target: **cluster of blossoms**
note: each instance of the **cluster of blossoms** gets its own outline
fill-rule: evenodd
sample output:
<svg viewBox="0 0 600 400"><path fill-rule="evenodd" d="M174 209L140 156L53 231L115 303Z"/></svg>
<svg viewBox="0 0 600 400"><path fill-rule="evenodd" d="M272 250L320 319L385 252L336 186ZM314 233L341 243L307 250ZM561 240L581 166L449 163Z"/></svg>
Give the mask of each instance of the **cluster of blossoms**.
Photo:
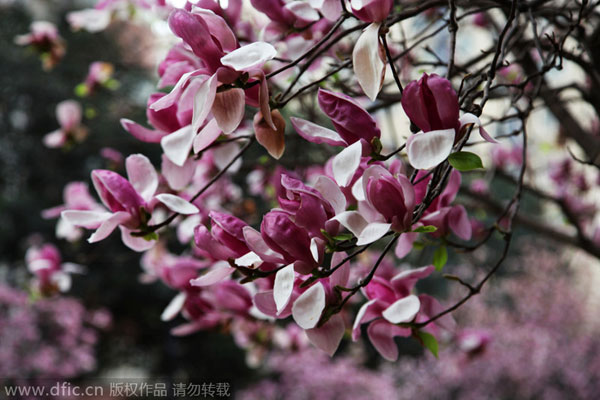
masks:
<svg viewBox="0 0 600 400"><path fill-rule="evenodd" d="M94 369L96 364L95 345L98 339L99 329L105 329L110 323L110 315L105 311L88 311L81 302L73 298L61 297L42 299L32 302L29 295L25 292L0 283L0 382L7 384L24 383L31 384L31 379L38 379L42 382L46 379L64 379L73 378ZM45 252L51 252L46 247ZM27 382L21 382L22 378Z"/></svg>
<svg viewBox="0 0 600 400"><path fill-rule="evenodd" d="M452 235L466 242L473 236L472 222L464 206L454 203L462 181L460 170L478 169L481 161L474 153L461 152L475 127L485 142L496 143L475 114L461 111L459 96L451 81L434 73L422 73L403 88L398 80L402 110L412 126L404 145L387 155L382 153L382 127L367 108L364 96L375 102L383 86L390 55L385 43L392 0L352 0L348 7L337 0L292 1L254 0L250 2L259 22L253 24L242 18L242 1L230 1L225 9L212 1L177 2L141 0L103 0L94 8L69 15L71 25L97 32L135 6L164 17L176 41L159 65L157 91L148 97L146 112L148 126L123 117L120 125L137 140L158 145L162 151L160 170L143 154L133 154L123 159L127 179L120 169L121 156L106 148L105 156L114 161L115 169L95 169L90 176L100 202L93 198L84 182L73 182L64 190L64 205L44 211L45 218L59 217L57 235L76 241L84 229L93 230L89 243L102 241L118 228L124 245L142 254L143 279L147 282L158 279L177 292L161 316L166 321L181 316L187 321L172 330L177 336L221 326L230 327L244 347L259 349L255 341L266 322L291 317L312 344L333 356L347 331L356 342L363 332L383 358L394 361L399 356L394 337L416 337L423 343L454 329L454 321L434 297L415 291L417 282L437 272L426 260L419 265L397 267L398 260L409 256L417 242L444 246ZM291 90L312 62L300 63L313 55L311 45L325 43L344 22L359 22L352 29L364 28L350 50L343 41L329 43L322 51L334 59L337 51L351 53L352 68L362 92L348 90L354 97L322 86L315 95L320 118L302 118L282 107L311 84L290 95ZM261 218L244 207L243 191L233 174L243 167L242 158L256 140L275 161L284 157L286 129L330 154L340 151L321 164L297 171L259 166L247 176L254 192L262 194L272 206ZM61 128L47 136L46 145L57 147L81 135L81 109L73 102L64 102L56 109ZM61 286L67 271L49 249L29 257L42 287ZM85 95L109 83L112 70L107 65L94 63L83 86ZM176 225L177 245L192 245L181 254L170 253L167 228ZM524 164L517 154L495 150L502 163ZM267 194L266 181L275 188L273 197ZM387 239L386 247L376 253L372 250ZM465 168L460 160L480 161ZM467 343L487 338L465 336ZM370 263L356 260L362 252Z"/></svg>
<svg viewBox="0 0 600 400"><path fill-rule="evenodd" d="M146 112L151 129L125 118L121 121L124 128L141 142L160 143L163 153L160 174L145 155L135 154L124 159L127 178L113 170L93 170L92 183L102 204L93 199L84 182L71 183L64 191L64 205L45 211L45 217L59 217L58 236L71 240L79 239L82 228L95 230L87 241L98 243L119 227L124 245L143 254L144 280L159 279L178 293L162 314L163 321L182 315L188 322L173 329L179 335L240 321L283 319L291 316L313 344L332 356L349 327L356 341L364 326L371 343L389 361L399 357L393 337L419 335L416 325L429 320L445 309L434 297L413 292L416 282L434 273L434 266L397 269L383 267L385 253L359 276L351 252L388 236L397 258L406 258L420 234L435 241L453 233L464 241L471 238L471 224L464 206L453 204L461 182L460 172L451 170L438 197L429 197L433 168L445 161L475 123L484 139L494 143L474 114L460 115L458 97L449 80L428 73L406 86L401 103L406 114L419 131L406 142L408 164L381 156L381 131L377 122L354 97L321 88L318 93L318 107L331 120L334 130L294 116L289 119L298 135L313 143L342 147L342 151L311 172L309 184L292 171L279 170L275 183L278 206L265 213L258 229L227 211L228 201L240 201L240 190L227 175L239 167L241 155L255 138L275 160L283 156L286 122L270 96L268 71L279 50L265 41L256 41L252 30L239 20L239 4L235 1L226 9L200 4L172 10L167 18L170 29L181 41L173 46L159 66L159 89L171 87L171 91L151 94ZM256 2L251 3L271 20L260 35L272 38L292 27L306 30L302 37L317 41L340 15L339 2ZM381 86L384 69L380 54L379 31L391 8L392 2L352 2L352 13L359 19L370 23L354 47L354 69L367 96L374 100ZM192 250L181 255L171 254L159 233L174 220L178 223L177 238L183 245L193 240ZM74 109L68 122L62 105L59 113L62 129L51 135L65 137L80 124ZM433 334L453 326L451 318L441 318L423 329ZM293 34L280 49L282 57L293 56ZM257 108L251 126L245 121L246 106ZM359 290L366 299L353 317L356 301ZM89 74L97 76L103 65L93 65ZM101 10L120 2L102 2ZM249 44L237 42L243 31ZM250 137L246 147L238 144Z"/></svg>

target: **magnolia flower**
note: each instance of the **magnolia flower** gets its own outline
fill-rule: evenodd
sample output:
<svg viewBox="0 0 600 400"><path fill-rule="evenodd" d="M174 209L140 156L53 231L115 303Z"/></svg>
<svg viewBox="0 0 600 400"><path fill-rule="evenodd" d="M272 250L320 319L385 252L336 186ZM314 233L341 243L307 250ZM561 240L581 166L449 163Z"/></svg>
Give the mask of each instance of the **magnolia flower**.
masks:
<svg viewBox="0 0 600 400"><path fill-rule="evenodd" d="M17 45L26 46L32 46L41 55L44 70L48 70L54 67L63 57L65 53L65 47L64 40L61 38L55 25L49 22L43 21L34 21L30 26L30 33L16 36L14 41Z"/></svg>
<svg viewBox="0 0 600 400"><path fill-rule="evenodd" d="M56 234L58 238L63 238L71 241L75 241L79 239L83 233L81 229L76 227L60 216L63 211L68 210L77 210L102 211L103 207L93 199L89 192L88 185L83 182L71 182L64 187L63 194L64 204L48 209L42 211L42 217L48 219L60 217L56 227Z"/></svg>
<svg viewBox="0 0 600 400"><path fill-rule="evenodd" d="M56 117L60 125L60 128L45 135L43 139L44 144L48 147L53 148L61 147L67 143L70 139L76 142L80 142L84 140L88 133L87 129L81 125L82 113L81 105L77 102L73 100L66 100L59 103L56 108Z"/></svg>
<svg viewBox="0 0 600 400"><path fill-rule="evenodd" d="M169 17L169 25L172 31L185 42L200 61L201 67L182 75L171 92L153 103L150 107L154 112L166 109L176 104L193 104L193 113L191 125L184 126L177 131L160 139L161 145L166 155L177 165L183 165L193 147L195 153L207 148L222 133L228 134L236 130L243 118L247 100L252 105L258 105L266 123L274 130L278 129L273 122L269 105L268 87L261 66L276 55L276 49L266 42L255 42L239 48L235 36L226 23L224 19L209 10L194 8L193 12L182 10L174 10ZM258 90L249 88L247 92L240 88L222 86L233 84L242 76L260 80ZM211 113L212 117L205 123Z"/></svg>
<svg viewBox="0 0 600 400"><path fill-rule="evenodd" d="M31 273L35 275L34 286L44 294L52 294L57 291L64 292L68 291L71 286L71 273L79 273L83 272L83 267L77 264L71 263L62 263L60 252L54 245L48 244L31 247L26 251L26 261L28 269Z"/></svg>
<svg viewBox="0 0 600 400"><path fill-rule="evenodd" d="M362 324L369 323L367 334L371 342L379 353L388 360L395 361L398 357L398 350L393 338L397 336L409 337L412 329L398 326L401 323L407 323L413 321L421 309L421 296L410 294L417 281L427 277L436 269L432 266L427 266L418 269L401 272L389 280L376 276L371 281L365 288L364 293L369 301L362 306L358 312L352 330L352 337L355 342L360 336Z"/></svg>
<svg viewBox="0 0 600 400"><path fill-rule="evenodd" d="M76 87L76 91L79 96L86 96L92 94L95 89L101 86L106 86L113 89L119 83L116 81L111 79L114 71L114 67L111 63L105 62L97 61L90 64L87 76L86 75L85 81Z"/></svg>
<svg viewBox="0 0 600 400"><path fill-rule="evenodd" d="M467 125L475 124L479 125L479 133L485 140L492 143L497 143L484 129L479 118L472 114L468 113L459 118L459 108L458 97L450 81L435 74L424 74L418 82L414 81L407 85L403 93L401 103L409 119L422 131L409 137L406 144L407 153L410 164L417 169L430 169L441 163L450 155L453 145L465 134Z"/></svg>
<svg viewBox="0 0 600 400"><path fill-rule="evenodd" d="M257 293L254 297L254 303L259 310L268 316L283 319L291 315L298 326L305 330L308 338L314 345L332 356L338 348L345 331L345 321L339 313L332 316L322 325L317 326L327 305L334 306L340 302L334 291L335 286L347 287L349 276L349 264L345 263L327 278L322 279L307 287L300 287L307 280L296 272L293 264L288 265L278 271L273 282L273 289ZM332 265L336 264L344 258L344 253L335 253L332 259Z"/></svg>
<svg viewBox="0 0 600 400"><path fill-rule="evenodd" d="M194 214L199 211L197 207L180 197L167 193L156 194L158 186L158 174L146 156L139 154L129 156L126 160L126 168L129 180L112 171L106 170L92 170L92 181L98 194L108 211L67 210L60 213L63 218L73 225L96 230L87 241L93 243L104 239L118 226L121 230L123 242L129 247L137 252L146 250L154 245L154 241L130 235L134 231L142 228L151 220L152 212L157 204L161 203L174 212L185 215Z"/></svg>

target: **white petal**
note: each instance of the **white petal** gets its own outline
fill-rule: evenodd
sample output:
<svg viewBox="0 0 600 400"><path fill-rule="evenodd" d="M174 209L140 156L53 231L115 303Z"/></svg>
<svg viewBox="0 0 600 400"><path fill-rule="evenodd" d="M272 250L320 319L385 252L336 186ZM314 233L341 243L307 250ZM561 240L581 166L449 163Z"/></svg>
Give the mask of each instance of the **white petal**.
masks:
<svg viewBox="0 0 600 400"><path fill-rule="evenodd" d="M275 57L277 53L276 49L271 44L263 42L255 42L239 48L222 57L220 61L223 65L228 66L238 71L246 71L252 69L259 68L267 61Z"/></svg>
<svg viewBox="0 0 600 400"><path fill-rule="evenodd" d="M191 181L196 170L197 163L193 158L189 158L182 166L178 166L171 161L164 153L162 159L161 171L170 188L176 191L184 189Z"/></svg>
<svg viewBox="0 0 600 400"><path fill-rule="evenodd" d="M333 180L328 177L322 175L318 177L318 178L314 186L315 189L319 191L324 198L330 203L334 210L336 214L344 212L346 208L346 199L343 193L337 184Z"/></svg>
<svg viewBox="0 0 600 400"><path fill-rule="evenodd" d="M285 8L292 12L296 17L305 21L313 22L318 21L320 17L317 11L309 4L305 2L301 1L293 1L286 4L284 8Z"/></svg>
<svg viewBox="0 0 600 400"><path fill-rule="evenodd" d="M455 134L454 129L446 129L427 132L423 132L410 136L407 142L407 153L410 164L416 169L430 169L438 165L446 159L450 154L454 142Z"/></svg>
<svg viewBox="0 0 600 400"><path fill-rule="evenodd" d="M154 196L169 209L178 213L186 215L195 214L199 212L198 208L196 206L180 197L175 195L166 193L164 193Z"/></svg>
<svg viewBox="0 0 600 400"><path fill-rule="evenodd" d="M113 214L109 212L104 212L81 210L66 210L61 213L61 218L71 225L76 226L83 227L89 229L95 229L99 227L103 222L110 218Z"/></svg>
<svg viewBox="0 0 600 400"><path fill-rule="evenodd" d="M166 136L161 139L161 146L166 156L175 164L179 166L183 166L190 152L194 138L194 132L191 126L188 125Z"/></svg>
<svg viewBox="0 0 600 400"><path fill-rule="evenodd" d="M353 331L358 329L362 322L362 320L367 310L371 305L377 301L377 299L373 299L363 304L357 313L352 329Z"/></svg>
<svg viewBox="0 0 600 400"><path fill-rule="evenodd" d="M343 187L347 186L350 182L360 164L362 152L362 142L357 141L337 154L333 159L332 168L335 181L337 182L339 186Z"/></svg>
<svg viewBox="0 0 600 400"><path fill-rule="evenodd" d="M345 211L335 216L332 220L336 220L343 226L351 232L357 237L359 236L364 229L368 224L368 223L361 214L356 211Z"/></svg>
<svg viewBox="0 0 600 400"><path fill-rule="evenodd" d="M210 286L216 283L220 282L232 274L235 270L235 268L230 267L227 262L219 262L209 271L203 275L198 278L190 280L190 285L198 287L203 287Z"/></svg>
<svg viewBox="0 0 600 400"><path fill-rule="evenodd" d="M359 83L365 93L370 99L374 101L382 86L385 69L385 65L380 55L379 29L380 23L372 23L366 28L357 41L354 47L353 54L353 68Z"/></svg>
<svg viewBox="0 0 600 400"><path fill-rule="evenodd" d="M387 223L376 222L372 222L367 225L362 231L358 237L357 246L368 244L374 242L378 240L382 237L390 230L391 224Z"/></svg>
<svg viewBox="0 0 600 400"><path fill-rule="evenodd" d="M382 312L382 316L388 321L395 324L412 321L420 309L420 302L418 297L414 295L410 295L408 296L396 301Z"/></svg>
<svg viewBox="0 0 600 400"><path fill-rule="evenodd" d="M260 256L252 251L234 260L235 264L238 266L251 268L255 268L259 266L263 263L263 260L259 257Z"/></svg>
<svg viewBox="0 0 600 400"><path fill-rule="evenodd" d="M335 131L321 126L309 121L291 116L290 120L297 133L305 139L311 142L319 144L324 143L335 146L346 146L347 144L343 138Z"/></svg>
<svg viewBox="0 0 600 400"><path fill-rule="evenodd" d="M318 263L319 263L319 247L317 242L317 238L312 237L310 244L310 251L314 261Z"/></svg>
<svg viewBox="0 0 600 400"><path fill-rule="evenodd" d="M305 331L307 336L311 343L331 356L335 353L345 333L345 326L343 317L339 313L332 316L322 327L310 329Z"/></svg>
<svg viewBox="0 0 600 400"><path fill-rule="evenodd" d="M273 288L273 295L277 311L277 315L286 307L291 297L293 291L295 278L294 265L290 264L277 272L275 278Z"/></svg>
<svg viewBox="0 0 600 400"><path fill-rule="evenodd" d="M156 240L152 239L148 240L142 237L134 236L131 234L133 231L122 226L118 226L121 232L121 239L124 244L129 248L137 252L143 252L148 250L152 248L156 244Z"/></svg>
<svg viewBox="0 0 600 400"><path fill-rule="evenodd" d="M217 80L216 74L205 80L196 93L194 97L192 124L192 131L197 132L204 122L211 110L216 96L218 80Z"/></svg>
<svg viewBox="0 0 600 400"><path fill-rule="evenodd" d="M146 202L149 202L155 193L158 186L158 175L153 165L152 165L147 157L141 154L134 154L126 158L126 169L129 180L134 188Z"/></svg>
<svg viewBox="0 0 600 400"><path fill-rule="evenodd" d="M183 307L187 296L183 291L173 298L164 310L161 316L161 321L169 321L176 317Z"/></svg>
<svg viewBox="0 0 600 400"><path fill-rule="evenodd" d="M322 283L318 282L303 293L297 298L292 307L292 315L295 321L301 328L306 329L314 328L317 324L325 307L325 290Z"/></svg>

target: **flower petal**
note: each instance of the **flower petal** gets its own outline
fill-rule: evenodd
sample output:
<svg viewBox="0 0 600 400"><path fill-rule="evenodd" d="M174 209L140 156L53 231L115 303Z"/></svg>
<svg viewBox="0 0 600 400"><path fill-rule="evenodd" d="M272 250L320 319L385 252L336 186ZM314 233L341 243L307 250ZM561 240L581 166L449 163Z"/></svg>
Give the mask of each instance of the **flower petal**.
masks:
<svg viewBox="0 0 600 400"><path fill-rule="evenodd" d="M193 143L193 150L195 154L205 149L210 145L218 138L222 131L218 124L216 119L212 118L202 129L195 137Z"/></svg>
<svg viewBox="0 0 600 400"><path fill-rule="evenodd" d="M341 136L335 131L328 129L309 121L299 118L291 117L290 120L294 128L299 135L308 141L313 143L320 144L325 143L334 146L347 146L347 144Z"/></svg>
<svg viewBox="0 0 600 400"><path fill-rule="evenodd" d="M377 222L372 222L367 225L360 234L357 238L358 238L356 245L359 246L375 242L381 238L390 230L391 224L387 223Z"/></svg>
<svg viewBox="0 0 600 400"><path fill-rule="evenodd" d="M61 212L61 218L70 224L76 226L83 227L87 229L97 229L103 222L112 217L112 213L100 211L76 210L66 210Z"/></svg>
<svg viewBox="0 0 600 400"><path fill-rule="evenodd" d="M292 307L292 315L296 323L303 329L310 329L315 327L319 321L321 314L325 307L325 290L322 283L318 282L303 293L297 298Z"/></svg>
<svg viewBox="0 0 600 400"><path fill-rule="evenodd" d="M140 195L145 202L149 202L152 198L158 187L158 175L153 165L152 165L147 157L141 154L134 154L126 158L126 169L129 180L134 188Z"/></svg>
<svg viewBox="0 0 600 400"><path fill-rule="evenodd" d="M194 136L194 132L191 126L188 125L171 134L166 136L161 139L161 146L166 156L175 164L182 167L187 159L193 144Z"/></svg>
<svg viewBox="0 0 600 400"><path fill-rule="evenodd" d="M223 65L228 66L238 71L247 71L254 68L259 68L267 61L275 57L277 53L276 49L271 44L264 42L255 42L239 48L222 57L220 60Z"/></svg>
<svg viewBox="0 0 600 400"><path fill-rule="evenodd" d="M346 208L346 199L343 193L337 184L333 180L326 176L322 175L317 178L314 188L320 192L324 199L330 203L334 210L336 214L344 212Z"/></svg>
<svg viewBox="0 0 600 400"><path fill-rule="evenodd" d="M385 64L380 55L380 45L379 33L380 23L372 23L363 32L355 44L352 56L353 58L353 68L359 83L366 95L374 102L382 86L385 70Z"/></svg>
<svg viewBox="0 0 600 400"><path fill-rule="evenodd" d="M171 210L180 214L188 215L195 214L199 212L199 210L196 206L180 197L175 195L166 193L162 193L154 197Z"/></svg>
<svg viewBox="0 0 600 400"><path fill-rule="evenodd" d="M205 287L210 286L222 281L229 276L235 271L235 268L230 267L227 262L219 262L209 271L201 276L197 278L190 280L190 285L197 287Z"/></svg>
<svg viewBox="0 0 600 400"><path fill-rule="evenodd" d="M423 132L410 136L407 141L407 153L410 165L417 169L430 169L438 165L446 159L450 154L454 143L455 133L454 129L446 129L427 132Z"/></svg>
<svg viewBox="0 0 600 400"><path fill-rule="evenodd" d="M278 314L285 308L289 301L293 292L295 277L294 264L290 264L276 272L273 288L273 295L276 306L276 309Z"/></svg>
<svg viewBox="0 0 600 400"><path fill-rule="evenodd" d="M217 88L218 82L216 73L204 81L194 96L192 123L192 131L197 132L201 127L212 108L217 92Z"/></svg>
<svg viewBox="0 0 600 400"><path fill-rule="evenodd" d="M244 91L239 88L234 88L216 94L212 107L212 111L213 115L216 120L219 127L226 135L232 132L238 127L242 120L244 115L245 98Z"/></svg>
<svg viewBox="0 0 600 400"><path fill-rule="evenodd" d="M128 213L120 211L115 213L109 218L104 221L98 228L88 239L88 243L94 243L104 239L105 238L110 235L115 228L122 223L126 222L131 217Z"/></svg>
<svg viewBox="0 0 600 400"><path fill-rule="evenodd" d="M382 312L382 316L388 321L394 324L409 322L413 320L420 308L420 302L418 297L414 295L410 295L398 300L391 305Z"/></svg>
<svg viewBox="0 0 600 400"><path fill-rule="evenodd" d="M186 293L181 292L175 296L166 307L161 315L161 321L169 321L175 318L180 311L183 307L187 298Z"/></svg>
<svg viewBox="0 0 600 400"><path fill-rule="evenodd" d="M479 118L473 114L469 113L465 113L464 115L459 118L461 128L468 124L474 124L478 125L479 129L480 136L485 140L491 143L499 143L495 139L491 137L487 131L484 128Z"/></svg>
<svg viewBox="0 0 600 400"><path fill-rule="evenodd" d="M344 320L339 313L334 315L321 327L306 330L306 335L311 343L331 356L335 353L345 333L345 327Z"/></svg>
<svg viewBox="0 0 600 400"><path fill-rule="evenodd" d="M357 141L336 155L333 160L332 167L334 178L338 185L343 187L347 186L350 182L360 164L362 152L362 145L361 141Z"/></svg>
<svg viewBox="0 0 600 400"><path fill-rule="evenodd" d="M159 143L163 137L169 133L164 131L156 130L152 130L142 126L133 121L128 119L122 118L120 121L122 127L133 136L137 139L144 142L153 143Z"/></svg>

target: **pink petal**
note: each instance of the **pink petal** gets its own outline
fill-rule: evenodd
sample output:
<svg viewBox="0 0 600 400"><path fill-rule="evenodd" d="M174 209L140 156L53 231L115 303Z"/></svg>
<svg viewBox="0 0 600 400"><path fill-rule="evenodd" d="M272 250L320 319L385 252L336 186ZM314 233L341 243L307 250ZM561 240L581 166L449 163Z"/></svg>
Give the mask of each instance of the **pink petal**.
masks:
<svg viewBox="0 0 600 400"><path fill-rule="evenodd" d="M144 127L128 119L123 118L119 121L124 129L136 138L141 141L151 143L159 143L163 137L169 133L164 131L156 130L152 130Z"/></svg>
<svg viewBox="0 0 600 400"><path fill-rule="evenodd" d="M60 147L64 145L67 139L66 133L62 130L56 130L49 133L44 136L43 141L44 145L49 148L56 148Z"/></svg>
<svg viewBox="0 0 600 400"><path fill-rule="evenodd" d="M411 249L412 251L414 241L418 238L418 233L402 233L399 238L398 242L395 248L395 254L399 259L403 258L410 253Z"/></svg>
<svg viewBox="0 0 600 400"><path fill-rule="evenodd" d="M324 199L330 203L334 210L336 214L344 212L346 208L346 198L343 193L339 187L333 180L326 176L322 175L317 178L314 188L320 192Z"/></svg>
<svg viewBox="0 0 600 400"><path fill-rule="evenodd" d="M375 242L381 238L390 230L391 224L387 223L376 222L372 222L367 225L360 234L357 241L356 245L359 246Z"/></svg>
<svg viewBox="0 0 600 400"><path fill-rule="evenodd" d="M331 356L335 353L345 333L345 326L343 317L339 313L334 315L321 327L306 330L306 334L311 343Z"/></svg>
<svg viewBox="0 0 600 400"><path fill-rule="evenodd" d="M243 46L222 57L220 61L223 65L228 66L238 71L248 71L255 68L260 68L266 61L270 60L276 56L277 52L275 48L271 44L263 42L253 42L253 43Z"/></svg>
<svg viewBox="0 0 600 400"><path fill-rule="evenodd" d="M156 200L157 199L171 210L180 214L187 215L195 214L199 212L199 210L196 206L180 197L175 195L166 193L163 193L155 196Z"/></svg>
<svg viewBox="0 0 600 400"><path fill-rule="evenodd" d="M271 111L271 120L277 129L273 130L267 121L263 116L261 112L259 112L254 116L253 125L257 141L264 147L273 158L278 159L283 155L285 148L284 131L285 133L285 121L278 110Z"/></svg>
<svg viewBox="0 0 600 400"><path fill-rule="evenodd" d="M338 185L344 187L349 184L360 164L362 152L362 142L357 141L336 155L333 160L332 167L334 178Z"/></svg>
<svg viewBox="0 0 600 400"><path fill-rule="evenodd" d="M448 215L448 222L449 226L455 234L463 240L467 240L471 239L472 233L472 226L469 220L468 215L466 210L463 205L453 206Z"/></svg>
<svg viewBox="0 0 600 400"><path fill-rule="evenodd" d="M189 155L193 142L195 134L190 125L183 127L177 131L166 136L161 139L161 146L166 156L175 164L182 167Z"/></svg>
<svg viewBox="0 0 600 400"><path fill-rule="evenodd" d="M309 121L291 116L290 120L294 128L298 134L308 141L313 143L320 144L325 143L334 146L347 146L347 144L338 133L332 130L328 129Z"/></svg>
<svg viewBox="0 0 600 400"><path fill-rule="evenodd" d="M190 285L197 287L205 287L210 286L222 281L229 276L235 271L235 268L230 267L227 262L219 262L210 270L206 273L200 277L195 279L190 280Z"/></svg>
<svg viewBox="0 0 600 400"><path fill-rule="evenodd" d="M388 321L394 324L409 322L413 320L420 308L420 302L418 297L414 295L410 295L398 300L391 305L382 312L382 316Z"/></svg>
<svg viewBox="0 0 600 400"><path fill-rule="evenodd" d="M109 236L116 227L130 219L131 216L128 213L120 211L113 214L110 218L106 219L92 235L88 239L88 243L94 243L100 241Z"/></svg>
<svg viewBox="0 0 600 400"><path fill-rule="evenodd" d="M470 124L474 124L478 126L480 135L483 139L491 143L499 143L495 139L491 137L487 131L484 128L479 118L473 114L467 113L461 116L459 120L461 128L465 125Z"/></svg>
<svg viewBox="0 0 600 400"><path fill-rule="evenodd" d="M245 99L245 95L243 90L239 88L234 88L216 94L212 108L213 115L219 127L226 135L232 132L238 127L242 120L244 115Z"/></svg>
<svg viewBox="0 0 600 400"><path fill-rule="evenodd" d="M427 132L423 132L410 136L407 141L407 153L410 164L416 169L431 169L438 165L442 162L450 155L454 142L455 133L454 129L446 129Z"/></svg>
<svg viewBox="0 0 600 400"><path fill-rule="evenodd" d="M325 307L325 290L322 283L318 282L299 296L293 304L292 309L292 315L295 321L301 328L306 329L314 328L317 324Z"/></svg>
<svg viewBox="0 0 600 400"><path fill-rule="evenodd" d="M243 232L244 238L250 250L257 254L260 258L266 262L272 262L270 263L281 264L286 262L281 255L277 253L270 249L263 239L261 233L249 226L243 227Z"/></svg>
<svg viewBox="0 0 600 400"><path fill-rule="evenodd" d="M401 328L390 324L383 320L378 320L371 323L368 328L367 333L371 342L377 351L387 360L392 361L396 361L398 357L398 349L394 341L394 336L410 336L411 332L410 329Z"/></svg>
<svg viewBox="0 0 600 400"><path fill-rule="evenodd" d="M290 264L276 272L273 288L273 295L276 307L277 313L280 313L287 305L291 297L294 288L295 274L293 264Z"/></svg>
<svg viewBox="0 0 600 400"><path fill-rule="evenodd" d="M202 129L195 137L193 143L193 150L195 154L205 149L213 143L220 135L222 131L218 124L216 119L212 118Z"/></svg>
<svg viewBox="0 0 600 400"><path fill-rule="evenodd" d="M193 158L189 158L184 164L183 166L178 166L171 161L164 153L162 159L161 171L171 189L178 191L184 189L190 182L196 170L197 163Z"/></svg>
<svg viewBox="0 0 600 400"><path fill-rule="evenodd" d="M379 316L381 310L377 307L373 307L372 305L379 301L378 299L372 299L362 305L357 313L352 329L352 338L355 342L360 336L360 328L362 324L370 321Z"/></svg>
<svg viewBox="0 0 600 400"><path fill-rule="evenodd" d="M56 116L58 121L60 125L64 131L69 131L78 126L81 122L82 112L81 105L77 101L71 100L66 100L61 102L57 105L56 112Z"/></svg>
<svg viewBox="0 0 600 400"><path fill-rule="evenodd" d="M134 154L126 158L126 169L129 180L134 188L140 195L145 202L149 202L152 198L158 187L158 175L155 169L147 157L141 154Z"/></svg>
<svg viewBox="0 0 600 400"><path fill-rule="evenodd" d="M382 86L385 70L385 64L380 55L380 50L379 33L380 23L372 23L366 28L357 41L354 47L353 54L353 68L359 83L366 95L374 102Z"/></svg>
<svg viewBox="0 0 600 400"><path fill-rule="evenodd" d="M123 243L128 247L133 250L137 252L143 252L148 250L156 245L156 240L147 240L144 238L131 235L132 230L119 226L121 233L121 238Z"/></svg>
<svg viewBox="0 0 600 400"><path fill-rule="evenodd" d="M334 272L330 275L329 280L331 287L340 286L345 288L348 283L350 272L350 264L348 260L340 267ZM334 267L346 257L346 254L342 252L335 252L331 260L331 266Z"/></svg>

